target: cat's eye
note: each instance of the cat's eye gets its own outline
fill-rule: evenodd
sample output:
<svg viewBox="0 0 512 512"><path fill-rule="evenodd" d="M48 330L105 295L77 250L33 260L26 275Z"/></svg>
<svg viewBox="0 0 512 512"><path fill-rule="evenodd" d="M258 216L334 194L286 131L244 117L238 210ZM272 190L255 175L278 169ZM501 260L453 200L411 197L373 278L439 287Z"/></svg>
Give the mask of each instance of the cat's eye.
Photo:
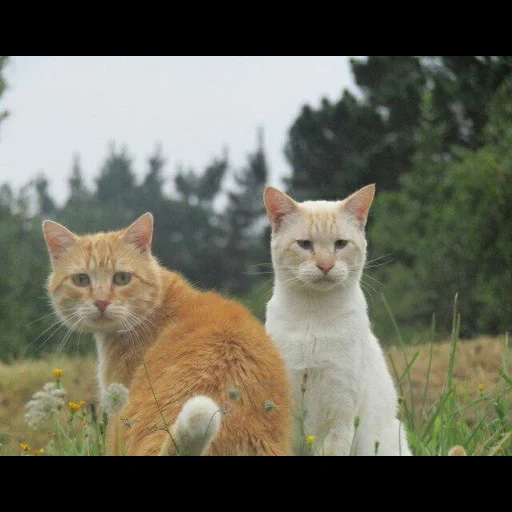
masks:
<svg viewBox="0 0 512 512"><path fill-rule="evenodd" d="M348 240L347 240L340 239L335 241L335 249L342 249L348 244Z"/></svg>
<svg viewBox="0 0 512 512"><path fill-rule="evenodd" d="M305 250L312 251L313 247L313 243L311 241L307 240L297 240L297 244L300 245L298 246Z"/></svg>
<svg viewBox="0 0 512 512"><path fill-rule="evenodd" d="M129 283L131 279L131 273L127 272L118 272L114 275L113 280L114 284L115 284L119 286L123 286Z"/></svg>
<svg viewBox="0 0 512 512"><path fill-rule="evenodd" d="M80 274L75 274L72 276L72 280L75 285L81 287L85 287L89 285L90 284L90 280L89 276L85 273L78 273Z"/></svg>

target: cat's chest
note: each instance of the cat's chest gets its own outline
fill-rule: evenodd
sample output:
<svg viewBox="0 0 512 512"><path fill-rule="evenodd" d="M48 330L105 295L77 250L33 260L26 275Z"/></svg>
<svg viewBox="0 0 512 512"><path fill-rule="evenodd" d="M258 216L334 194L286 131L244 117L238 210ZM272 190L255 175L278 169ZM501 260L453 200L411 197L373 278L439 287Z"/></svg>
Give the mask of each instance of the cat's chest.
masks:
<svg viewBox="0 0 512 512"><path fill-rule="evenodd" d="M286 320L282 318L275 321L267 321L267 330L284 359L289 369L301 371L309 369L317 369L337 367L341 370L349 370L353 367L354 361L357 357L358 348L354 341L353 329L341 322L335 324L298 318Z"/></svg>

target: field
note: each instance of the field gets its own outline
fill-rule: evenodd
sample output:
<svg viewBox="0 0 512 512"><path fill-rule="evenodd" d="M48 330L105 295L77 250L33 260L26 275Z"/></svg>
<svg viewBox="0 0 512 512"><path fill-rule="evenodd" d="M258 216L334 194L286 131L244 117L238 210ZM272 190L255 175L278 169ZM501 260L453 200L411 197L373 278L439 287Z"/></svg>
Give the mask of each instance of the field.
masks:
<svg viewBox="0 0 512 512"><path fill-rule="evenodd" d="M508 371L512 364L507 345L509 339L503 336L498 338L483 337L470 341L454 343L449 341L437 344L408 347L404 350L394 347L387 351L390 368L394 367L403 398L403 415L408 419L411 442L414 452L419 455L444 455L451 446L461 443L470 455L512 455L511 422L512 384ZM53 359L21 362L13 364L0 364L0 455L17 455L21 454L20 442L30 446L30 453L43 447L46 454L50 453L47 447L55 436L56 422L51 420L35 430L25 422L26 404L34 393L42 388L45 382L53 381L53 368L63 368L62 383L66 391L66 401L96 403L95 361L91 358L62 357L57 360ZM74 453L62 448L62 454Z"/></svg>

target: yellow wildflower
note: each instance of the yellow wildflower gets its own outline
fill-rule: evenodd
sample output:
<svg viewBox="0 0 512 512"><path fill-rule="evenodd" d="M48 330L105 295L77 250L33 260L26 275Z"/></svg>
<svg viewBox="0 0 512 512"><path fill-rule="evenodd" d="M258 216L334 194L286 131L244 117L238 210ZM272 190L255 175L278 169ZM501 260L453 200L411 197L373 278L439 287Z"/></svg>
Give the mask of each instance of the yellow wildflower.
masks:
<svg viewBox="0 0 512 512"><path fill-rule="evenodd" d="M478 388L480 392L483 392L485 388L484 384L479 384Z"/></svg>
<svg viewBox="0 0 512 512"><path fill-rule="evenodd" d="M75 413L81 409L82 407L81 403L72 402L68 402L68 406L71 412L74 413Z"/></svg>
<svg viewBox="0 0 512 512"><path fill-rule="evenodd" d="M42 448L38 450L35 450L32 452L34 456L36 456L43 455L45 452L43 448Z"/></svg>
<svg viewBox="0 0 512 512"><path fill-rule="evenodd" d="M53 375L56 380L60 379L63 373L63 370L58 368L55 368L53 371Z"/></svg>
<svg viewBox="0 0 512 512"><path fill-rule="evenodd" d="M20 443L20 447L23 453L24 451L25 453L30 451L30 446L28 444Z"/></svg>
<svg viewBox="0 0 512 512"><path fill-rule="evenodd" d="M313 443L315 441L316 437L315 435L308 435L306 439L306 445L310 447Z"/></svg>

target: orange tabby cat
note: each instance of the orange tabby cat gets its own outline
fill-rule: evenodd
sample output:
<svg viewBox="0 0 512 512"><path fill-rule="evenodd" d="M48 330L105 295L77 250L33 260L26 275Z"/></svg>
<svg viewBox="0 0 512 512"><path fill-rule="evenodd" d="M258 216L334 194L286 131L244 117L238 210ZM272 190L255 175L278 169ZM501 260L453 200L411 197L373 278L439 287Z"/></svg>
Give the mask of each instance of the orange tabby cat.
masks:
<svg viewBox="0 0 512 512"><path fill-rule="evenodd" d="M153 230L153 216L147 212L125 230L78 236L54 221L44 221L43 229L53 267L48 283L48 290L58 317L71 329L95 334L98 354L98 381L102 394L111 383L122 383L129 391L129 402L119 414L110 418L108 437L110 454L149 455L285 455L291 452L291 400L287 375L283 361L259 321L242 306L213 292L202 292L191 286L183 277L160 266L150 250Z"/></svg>

